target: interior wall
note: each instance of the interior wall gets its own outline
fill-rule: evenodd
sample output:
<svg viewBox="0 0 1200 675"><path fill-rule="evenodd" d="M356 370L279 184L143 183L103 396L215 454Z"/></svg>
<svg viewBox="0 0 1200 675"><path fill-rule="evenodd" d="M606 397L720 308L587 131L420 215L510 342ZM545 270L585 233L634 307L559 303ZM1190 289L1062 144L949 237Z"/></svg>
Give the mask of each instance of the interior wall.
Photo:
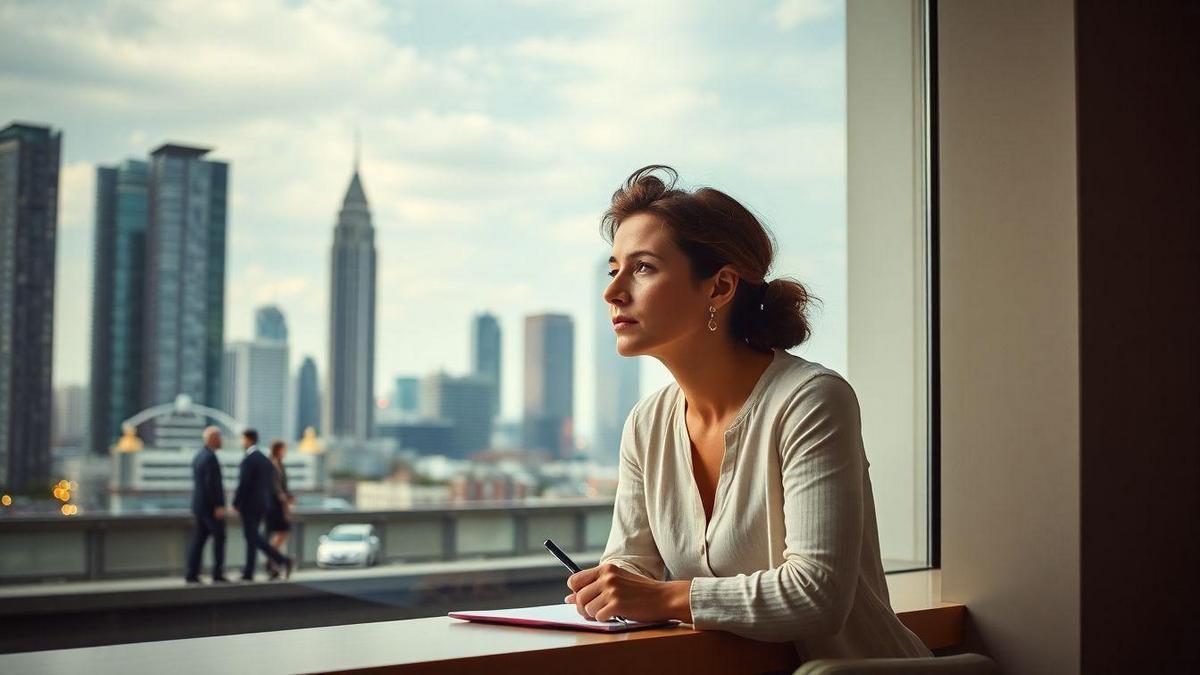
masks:
<svg viewBox="0 0 1200 675"><path fill-rule="evenodd" d="M1070 0L983 2L960 0L938 2L938 73L940 192L941 492L943 598L967 604L970 647L993 655L1007 673L1071 673L1079 671L1080 488L1078 278L1075 115L1074 7Z"/></svg>
<svg viewBox="0 0 1200 675"><path fill-rule="evenodd" d="M1161 0L1151 3L1091 0L1078 3L1076 21L1079 163L1082 402L1082 664L1084 672L1200 672L1200 620L1197 615L1200 562L1200 340L1200 3L1184 0Z"/></svg>

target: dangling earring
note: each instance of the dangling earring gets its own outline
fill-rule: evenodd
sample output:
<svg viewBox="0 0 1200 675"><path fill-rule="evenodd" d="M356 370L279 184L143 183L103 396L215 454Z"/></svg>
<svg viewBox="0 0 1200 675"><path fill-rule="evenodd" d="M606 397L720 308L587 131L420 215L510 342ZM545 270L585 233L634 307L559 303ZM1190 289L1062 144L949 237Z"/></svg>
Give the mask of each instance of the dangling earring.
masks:
<svg viewBox="0 0 1200 675"><path fill-rule="evenodd" d="M717 329L717 325L715 319L716 308L712 306L708 308L710 315L708 326L709 331L714 333Z"/></svg>

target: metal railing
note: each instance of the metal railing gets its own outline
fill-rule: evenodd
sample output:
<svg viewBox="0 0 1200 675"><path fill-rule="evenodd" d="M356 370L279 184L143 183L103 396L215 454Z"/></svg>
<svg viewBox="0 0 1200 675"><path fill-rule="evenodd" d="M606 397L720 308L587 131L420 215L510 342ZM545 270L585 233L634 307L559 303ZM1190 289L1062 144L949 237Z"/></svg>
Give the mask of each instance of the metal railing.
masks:
<svg viewBox="0 0 1200 675"><path fill-rule="evenodd" d="M612 500L566 500L547 503L516 502L429 506L397 511L297 511L293 517L291 534L286 547L302 568L315 566L318 538L340 523L371 523L380 539L381 563L448 561L516 556L538 551L544 539L551 538L568 551L603 550L611 526ZM90 580L182 575L193 524L191 514L173 514L13 518L0 520L0 584L54 581ZM239 567L246 553L239 520L234 516L227 519L226 567ZM204 570L210 568L211 541L204 554Z"/></svg>

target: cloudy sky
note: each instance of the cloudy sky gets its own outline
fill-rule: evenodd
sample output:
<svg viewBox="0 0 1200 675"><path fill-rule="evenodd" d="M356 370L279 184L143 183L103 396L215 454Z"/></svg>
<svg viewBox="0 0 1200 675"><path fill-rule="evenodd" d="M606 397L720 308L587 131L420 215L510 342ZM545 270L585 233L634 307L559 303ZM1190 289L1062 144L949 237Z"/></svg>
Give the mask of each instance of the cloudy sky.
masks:
<svg viewBox="0 0 1200 675"><path fill-rule="evenodd" d="M313 354L323 374L326 360L329 250L335 216L351 173L355 128L362 132L362 172L376 227L379 254L377 395L387 396L394 375L469 368L469 319L480 310L494 311L504 332L504 416L520 415L522 316L543 311L569 312L577 321L576 409L582 431L592 429L592 329L599 262L609 255L597 226L610 194L633 169L655 162L673 165L688 186L711 185L729 192L761 216L781 245L773 275L795 275L824 299L813 341L794 352L844 371L846 358L844 13L840 1L806 0L773 2L619 1L380 2L375 0L209 0L48 2L0 0L0 124L14 119L51 125L63 131L54 375L56 384L87 382L95 166L138 157L165 140L208 146L231 167L225 339L250 338L255 306L276 302L288 317L294 361ZM644 394L670 381L667 370L648 358L642 367Z"/></svg>

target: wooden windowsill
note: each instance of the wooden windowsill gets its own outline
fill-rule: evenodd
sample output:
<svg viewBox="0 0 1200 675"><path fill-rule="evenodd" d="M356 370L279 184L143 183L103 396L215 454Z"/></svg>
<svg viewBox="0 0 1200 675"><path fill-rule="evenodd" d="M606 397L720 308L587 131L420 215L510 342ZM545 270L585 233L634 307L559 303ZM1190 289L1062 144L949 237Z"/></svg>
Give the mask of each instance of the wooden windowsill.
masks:
<svg viewBox="0 0 1200 675"><path fill-rule="evenodd" d="M86 672L90 675L154 671L178 675L232 672L479 673L525 675L532 672L614 673L625 675L642 672L753 673L786 670L799 665L792 643L762 643L719 631L697 631L686 625L667 629L654 629L614 635L469 623L443 617L393 621L18 654L0 656L0 672ZM888 575L888 584L893 607L902 621L933 649L960 643L965 607L940 601L940 574L937 570Z"/></svg>

